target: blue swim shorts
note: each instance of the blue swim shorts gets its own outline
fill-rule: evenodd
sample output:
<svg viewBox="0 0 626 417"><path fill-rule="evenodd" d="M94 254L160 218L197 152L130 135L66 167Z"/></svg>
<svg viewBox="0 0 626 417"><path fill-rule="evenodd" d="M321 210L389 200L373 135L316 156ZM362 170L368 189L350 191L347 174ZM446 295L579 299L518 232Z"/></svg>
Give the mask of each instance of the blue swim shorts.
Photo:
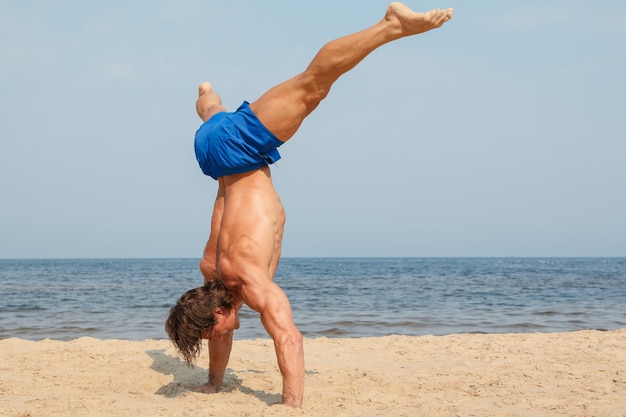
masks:
<svg viewBox="0 0 626 417"><path fill-rule="evenodd" d="M283 143L263 125L249 107L249 103L245 101L235 112L222 112L214 115L197 130L194 143L196 158L204 174L216 179L225 175L239 174L261 168L278 161L281 157L277 149Z"/></svg>

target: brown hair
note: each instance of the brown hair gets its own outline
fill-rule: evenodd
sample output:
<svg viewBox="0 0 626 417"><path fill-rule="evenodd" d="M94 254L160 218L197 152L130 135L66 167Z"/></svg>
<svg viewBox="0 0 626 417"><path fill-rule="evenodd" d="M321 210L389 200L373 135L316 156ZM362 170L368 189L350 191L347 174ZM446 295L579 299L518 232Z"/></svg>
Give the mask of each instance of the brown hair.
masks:
<svg viewBox="0 0 626 417"><path fill-rule="evenodd" d="M234 306L234 297L225 287L221 281L216 280L201 287L195 288L184 293L170 310L169 315L165 323L165 329L170 339L186 362L192 367L201 350L202 344L202 335L203 331L210 333L216 321L212 311L216 308L222 308L230 311Z"/></svg>

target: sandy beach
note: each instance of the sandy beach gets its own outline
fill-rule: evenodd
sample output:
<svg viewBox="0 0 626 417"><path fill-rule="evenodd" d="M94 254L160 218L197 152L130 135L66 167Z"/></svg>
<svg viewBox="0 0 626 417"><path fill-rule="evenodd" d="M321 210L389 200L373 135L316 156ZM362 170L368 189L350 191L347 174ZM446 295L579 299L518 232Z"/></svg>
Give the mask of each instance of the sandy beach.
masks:
<svg viewBox="0 0 626 417"><path fill-rule="evenodd" d="M626 330L613 331L580 331L563 333L469 334L442 336L395 336L355 339L306 339L306 388L304 408L295 410L276 404L280 399L281 382L271 340L236 341L222 392L210 395L191 392L188 387L206 381L207 352L205 348L198 367L191 369L178 359L168 340L123 341L82 338L67 342L51 340L31 341L14 338L0 340L0 415L8 417L73 416L318 416L626 416Z"/></svg>

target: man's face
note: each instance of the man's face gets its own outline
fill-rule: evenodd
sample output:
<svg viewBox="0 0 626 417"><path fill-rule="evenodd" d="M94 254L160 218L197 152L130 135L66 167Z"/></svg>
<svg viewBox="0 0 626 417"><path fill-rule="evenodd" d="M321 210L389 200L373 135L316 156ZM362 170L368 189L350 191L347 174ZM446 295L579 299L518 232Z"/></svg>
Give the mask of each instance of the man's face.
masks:
<svg viewBox="0 0 626 417"><path fill-rule="evenodd" d="M236 329L240 327L238 312L238 308L234 307L230 310L220 309L216 309L214 312L214 316L216 317L217 321L216 325L212 328L211 337L216 337L221 339L223 336Z"/></svg>

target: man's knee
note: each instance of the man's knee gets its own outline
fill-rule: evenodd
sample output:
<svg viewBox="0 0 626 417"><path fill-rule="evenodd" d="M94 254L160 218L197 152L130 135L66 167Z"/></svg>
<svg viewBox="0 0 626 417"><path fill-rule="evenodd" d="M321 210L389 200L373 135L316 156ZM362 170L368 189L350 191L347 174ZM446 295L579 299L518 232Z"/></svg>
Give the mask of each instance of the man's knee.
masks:
<svg viewBox="0 0 626 417"><path fill-rule="evenodd" d="M315 108L322 100L326 98L330 90L332 83L327 80L326 77L319 73L314 69L308 69L299 77L301 78L300 82L303 89L306 93L307 101L312 102Z"/></svg>

